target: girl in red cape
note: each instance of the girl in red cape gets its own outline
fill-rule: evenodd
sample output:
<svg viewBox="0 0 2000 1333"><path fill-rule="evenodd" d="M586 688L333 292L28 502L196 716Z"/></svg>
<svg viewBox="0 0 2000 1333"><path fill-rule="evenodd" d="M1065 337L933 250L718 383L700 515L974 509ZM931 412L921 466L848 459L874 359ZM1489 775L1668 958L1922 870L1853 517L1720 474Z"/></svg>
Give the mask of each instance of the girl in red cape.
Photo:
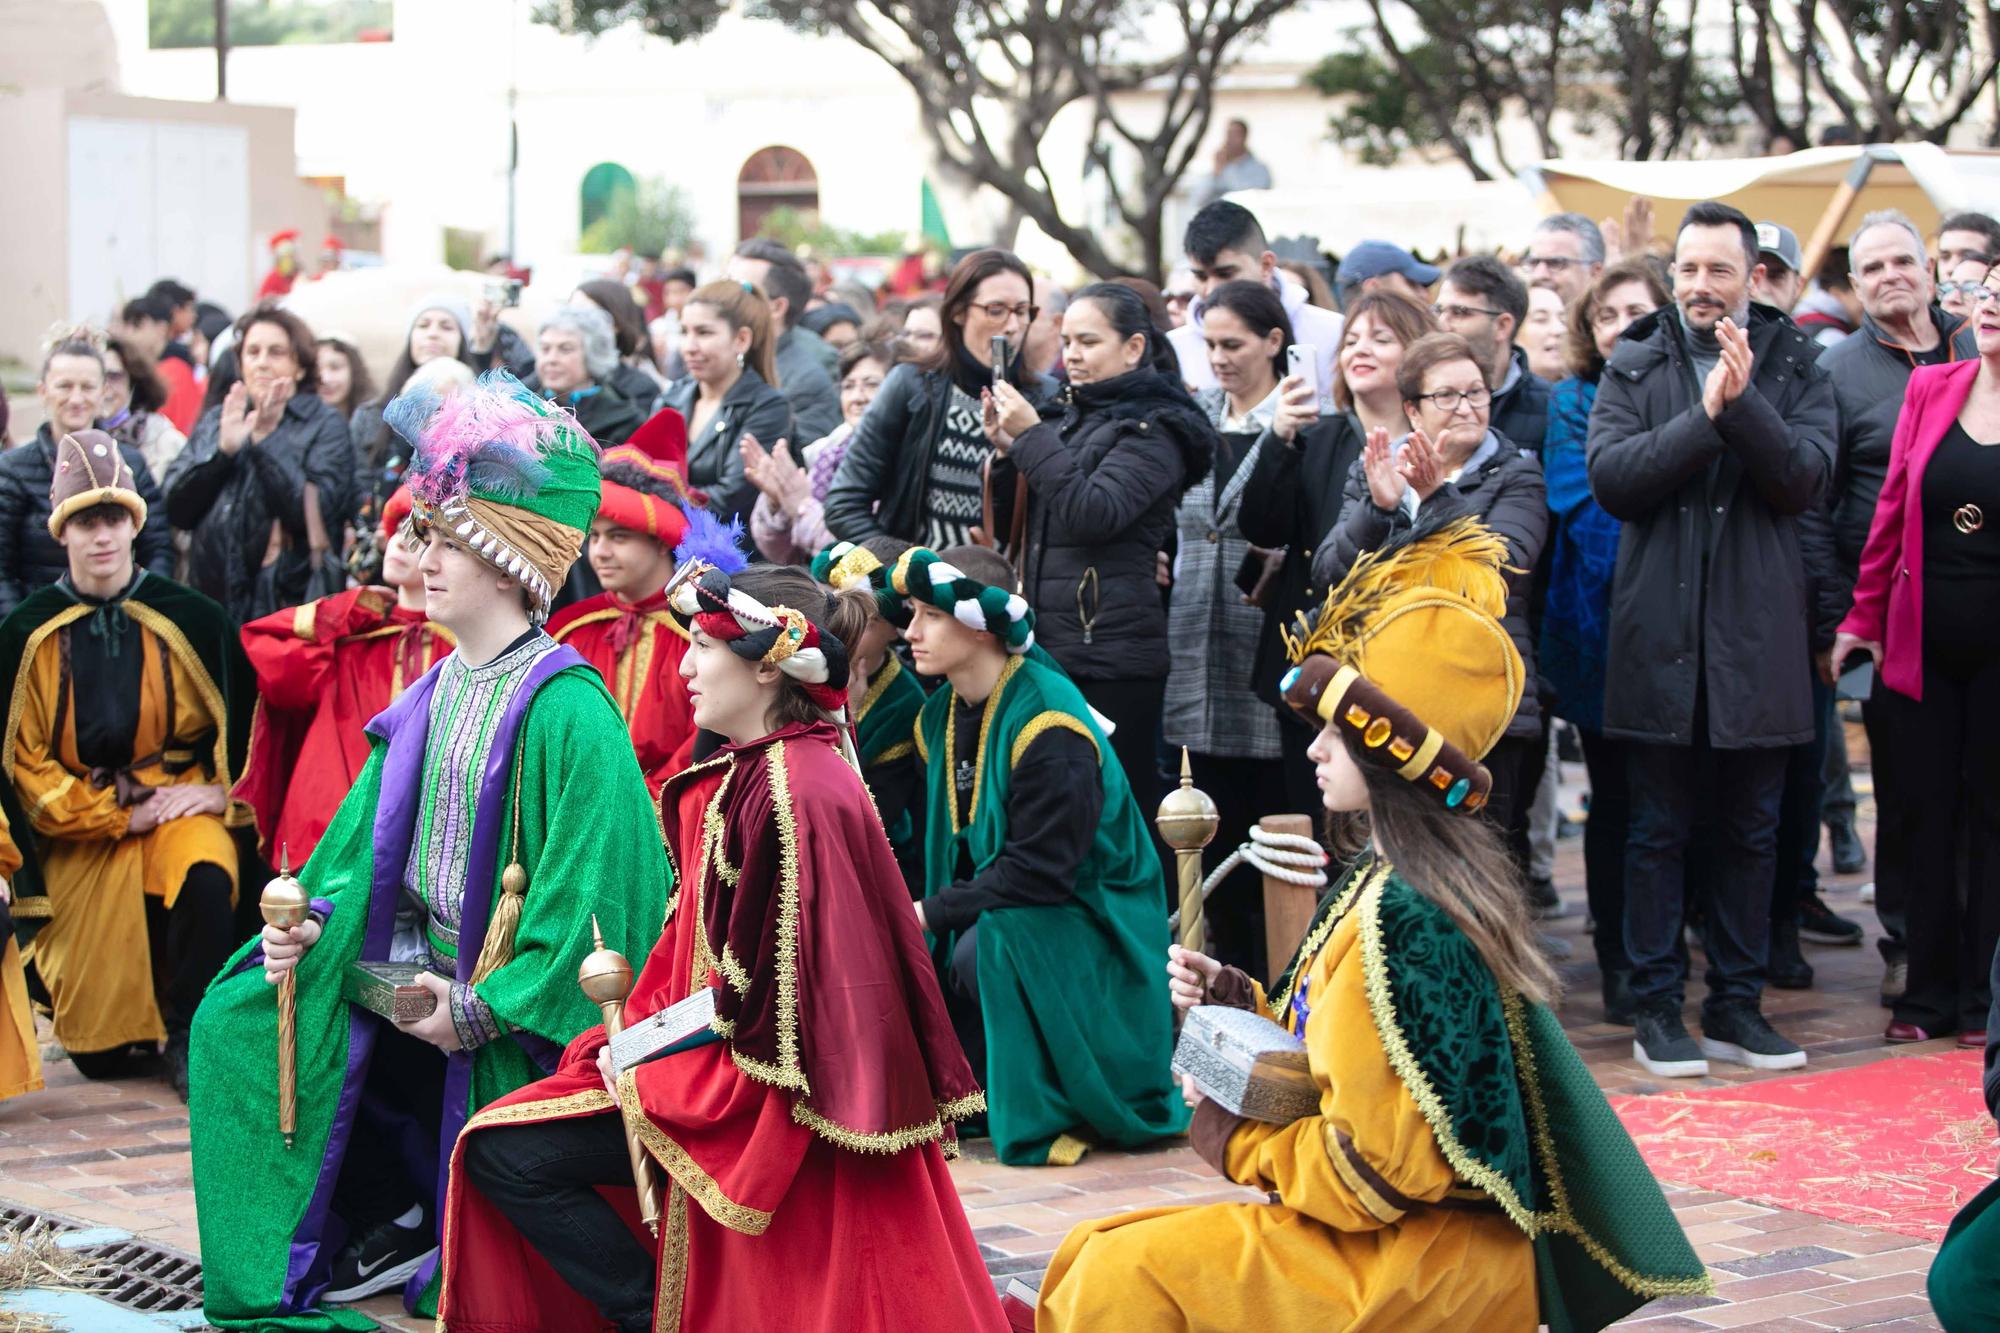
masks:
<svg viewBox="0 0 2000 1333"><path fill-rule="evenodd" d="M661 795L662 823L679 886L663 933L625 1005L628 1025L707 987L715 989L714 1039L614 1075L601 1026L575 1039L555 1075L492 1104L469 1121L454 1150L443 1239L440 1327L456 1333L780 1328L789 1333L899 1333L929 1329L1004 1332L1007 1327L945 1163L957 1145L952 1122L985 1106L952 1028L889 844L837 727L846 707L847 643L867 625L866 590L835 595L798 570L766 566L731 576L692 559L669 596L692 639L682 666L697 725L729 740L714 756L669 780ZM658 1242L635 1224L628 1125L665 1179Z"/></svg>

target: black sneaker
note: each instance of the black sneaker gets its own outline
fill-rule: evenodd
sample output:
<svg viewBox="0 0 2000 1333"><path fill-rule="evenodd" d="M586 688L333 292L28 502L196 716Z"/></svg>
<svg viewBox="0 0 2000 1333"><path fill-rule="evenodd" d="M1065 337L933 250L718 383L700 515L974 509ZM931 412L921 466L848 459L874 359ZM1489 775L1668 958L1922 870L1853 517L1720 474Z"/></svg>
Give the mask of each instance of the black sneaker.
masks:
<svg viewBox="0 0 2000 1333"><path fill-rule="evenodd" d="M1867 865L1867 855L1852 820L1840 820L1827 824L1833 870L1842 875L1857 873Z"/></svg>
<svg viewBox="0 0 2000 1333"><path fill-rule="evenodd" d="M414 1226L402 1226L392 1221L376 1226L348 1243L333 1264L331 1285L321 1298L330 1302L352 1302L401 1287L436 1248L434 1232L426 1217Z"/></svg>
<svg viewBox="0 0 2000 1333"><path fill-rule="evenodd" d="M1798 934L1803 939L1817 943L1847 946L1859 946L1863 941L1864 932L1861 924L1833 913L1816 893L1802 900L1798 907Z"/></svg>
<svg viewBox="0 0 2000 1333"><path fill-rule="evenodd" d="M1708 1075L1709 1067L1700 1045L1687 1033L1678 1007L1649 1007L1636 1015L1633 1054L1635 1061L1652 1074L1666 1078L1698 1077Z"/></svg>
<svg viewBox="0 0 2000 1333"><path fill-rule="evenodd" d="M1761 1070L1780 1070L1802 1068L1808 1063L1804 1050L1774 1030L1758 1009L1749 1005L1740 1005L1703 1015L1700 1050L1711 1059L1728 1061Z"/></svg>

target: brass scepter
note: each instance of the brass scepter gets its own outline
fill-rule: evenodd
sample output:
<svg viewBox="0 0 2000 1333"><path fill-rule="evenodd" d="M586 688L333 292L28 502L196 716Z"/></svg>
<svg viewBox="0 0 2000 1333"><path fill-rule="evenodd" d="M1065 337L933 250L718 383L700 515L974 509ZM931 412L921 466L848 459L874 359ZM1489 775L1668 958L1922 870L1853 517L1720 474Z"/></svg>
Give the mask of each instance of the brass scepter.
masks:
<svg viewBox="0 0 2000 1333"><path fill-rule="evenodd" d="M297 1098L296 1077L296 1027L295 1006L297 965L282 974L277 990L278 1042L278 1096L279 1128L288 1150L294 1145L296 1131ZM310 898L298 880L289 872L288 849L282 849L280 875L268 882L260 898L260 911L265 923L282 931L302 924L309 916Z"/></svg>
<svg viewBox="0 0 2000 1333"><path fill-rule="evenodd" d="M625 957L605 945L594 913L592 917L594 948L579 965L579 984L589 999L601 1008L608 1040L618 1035L623 1029L622 1009L634 983L633 970ZM662 1187L657 1168L628 1119L624 1126L641 1216L655 1240L659 1236L662 1205Z"/></svg>
<svg viewBox="0 0 2000 1333"><path fill-rule="evenodd" d="M1201 852L1213 840L1220 823L1218 808L1207 794L1193 787L1188 751L1183 747L1180 785L1161 801L1155 821L1161 837L1177 854L1180 945L1197 953L1205 950Z"/></svg>

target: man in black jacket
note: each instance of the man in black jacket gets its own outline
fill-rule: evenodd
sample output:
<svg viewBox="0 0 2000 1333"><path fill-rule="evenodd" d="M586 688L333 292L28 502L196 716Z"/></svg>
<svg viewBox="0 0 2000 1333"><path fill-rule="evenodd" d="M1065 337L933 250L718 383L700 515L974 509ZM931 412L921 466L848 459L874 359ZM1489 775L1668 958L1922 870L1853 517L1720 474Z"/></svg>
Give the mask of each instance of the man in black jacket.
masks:
<svg viewBox="0 0 2000 1333"><path fill-rule="evenodd" d="M1970 358L1978 354L1970 321L1947 313L1935 303L1934 287L1920 229L1902 213L1889 209L1865 215L1849 242L1850 270L1864 310L1859 332L1823 354L1820 364L1833 383L1840 414L1840 437L1830 496L1838 615L1848 610L1862 552L1888 468L1891 445L1907 384L1915 367ZM1864 704L1877 811L1875 868L1876 909L1885 933L1879 944L1885 963L1884 1001L1901 998L1908 975L1904 943L1908 814L1898 801L1895 738L1876 711ZM1826 663L1829 681L1842 664Z"/></svg>
<svg viewBox="0 0 2000 1333"><path fill-rule="evenodd" d="M1525 351L1515 345L1514 338L1526 316L1529 302L1527 284L1510 268L1491 255L1473 255L1458 260L1446 271L1434 310L1443 329L1466 338L1493 388L1489 417L1490 427L1518 447L1540 456L1548 424L1549 383L1528 370Z"/></svg>
<svg viewBox="0 0 2000 1333"><path fill-rule="evenodd" d="M1831 472L1838 409L1809 339L1779 314L1748 302L1749 277L1759 258L1754 227L1738 209L1702 202L1682 219L1674 265L1676 304L1635 323L1621 339L1603 375L1587 442L1589 476L1597 503L1624 523L1611 601L1605 733L1630 740L1631 829L1627 857L1626 946L1634 964L1635 1059L1658 1076L1705 1075L1709 1057L1771 1069L1803 1066L1804 1051L1771 1029L1758 1008L1766 964L1780 802L1789 748L1812 739L1807 584L1796 517L1822 499ZM1708 805L1715 841L1708 907L1708 991L1698 1045L1684 1027L1683 877L1690 836L1702 804Z"/></svg>

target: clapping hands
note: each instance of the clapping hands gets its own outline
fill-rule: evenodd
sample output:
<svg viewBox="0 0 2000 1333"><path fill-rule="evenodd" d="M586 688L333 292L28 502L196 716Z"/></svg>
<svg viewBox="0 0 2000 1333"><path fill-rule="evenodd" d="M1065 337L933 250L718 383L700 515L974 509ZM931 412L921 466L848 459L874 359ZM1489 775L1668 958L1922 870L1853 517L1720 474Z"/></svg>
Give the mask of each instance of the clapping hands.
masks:
<svg viewBox="0 0 2000 1333"><path fill-rule="evenodd" d="M1422 430L1413 430L1406 439L1401 450L1392 450L1387 429L1378 427L1369 432L1363 448L1363 466L1371 497L1377 508L1386 511L1395 509L1401 504L1405 489L1412 491L1420 502L1429 499L1443 483L1445 469L1440 451Z"/></svg>
<svg viewBox="0 0 2000 1333"><path fill-rule="evenodd" d="M1707 376L1703 390L1703 407L1712 420L1733 403L1750 384L1753 362L1747 333L1731 317L1725 317L1716 324L1716 334L1721 350L1720 357Z"/></svg>

